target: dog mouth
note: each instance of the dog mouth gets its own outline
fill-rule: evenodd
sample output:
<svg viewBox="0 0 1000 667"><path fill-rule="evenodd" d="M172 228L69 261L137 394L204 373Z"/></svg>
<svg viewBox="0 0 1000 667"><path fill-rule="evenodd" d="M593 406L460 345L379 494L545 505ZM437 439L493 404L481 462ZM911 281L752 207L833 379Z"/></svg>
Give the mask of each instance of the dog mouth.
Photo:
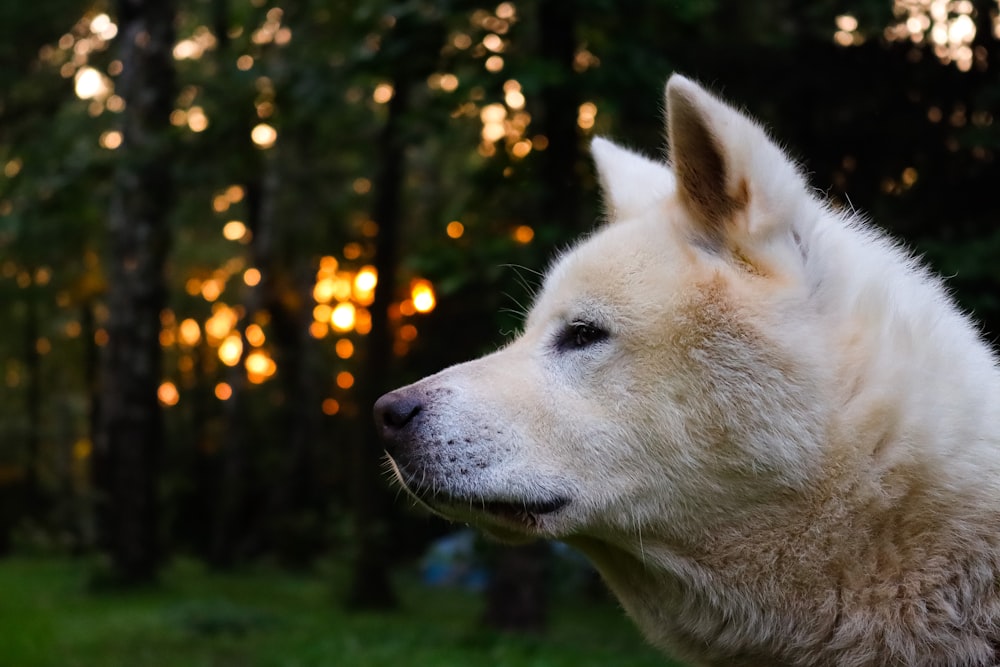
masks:
<svg viewBox="0 0 1000 667"><path fill-rule="evenodd" d="M419 483L404 471L391 456L386 456L389 466L396 480L403 489L429 510L451 520L467 521L474 524L485 522L529 530L538 528L543 517L555 514L569 504L569 499L559 496L540 498L500 498L467 494L456 494Z"/></svg>
<svg viewBox="0 0 1000 667"><path fill-rule="evenodd" d="M486 515L505 523L531 528L537 528L541 517L556 513L568 504L568 500L561 498L555 498L543 500L529 500L523 499L503 500L469 497L459 497L438 493L430 496L422 495L421 500L443 514L450 515L456 514L467 515L471 513L478 515Z"/></svg>

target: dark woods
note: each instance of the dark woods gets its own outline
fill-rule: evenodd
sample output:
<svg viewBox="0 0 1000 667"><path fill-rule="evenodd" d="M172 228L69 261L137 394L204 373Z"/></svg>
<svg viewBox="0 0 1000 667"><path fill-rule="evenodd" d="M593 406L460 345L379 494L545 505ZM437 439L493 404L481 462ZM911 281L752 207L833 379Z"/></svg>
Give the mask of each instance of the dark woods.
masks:
<svg viewBox="0 0 1000 667"><path fill-rule="evenodd" d="M0 89L0 299L5 317L0 346L0 551L104 552L111 581L148 582L171 554L190 554L222 570L264 558L299 569L331 554L352 564L351 605L380 608L394 603L390 572L450 527L415 515L386 485L369 417L370 405L381 391L492 348L517 328L538 271L557 249L601 219L587 148L589 137L605 133L654 155L663 149L661 108L650 103L671 71L681 71L730 97L776 128L835 203L867 211L930 257L992 336L1000 327L997 201L1000 89L997 7L994 2L916 3L870 0L803 3L662 2L636 9L605 1L331 3L231 0L179 4L123 0L116 5L62 0L54 5L15 4L4 10ZM547 577L547 549L493 552L489 620L500 626L536 628L544 625L545 598L530 599Z"/></svg>

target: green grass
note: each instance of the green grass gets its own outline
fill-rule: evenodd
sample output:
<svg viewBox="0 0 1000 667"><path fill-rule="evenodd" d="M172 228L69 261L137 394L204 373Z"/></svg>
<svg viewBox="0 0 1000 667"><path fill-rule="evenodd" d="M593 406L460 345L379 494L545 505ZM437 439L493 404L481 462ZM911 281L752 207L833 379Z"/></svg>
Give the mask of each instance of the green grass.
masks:
<svg viewBox="0 0 1000 667"><path fill-rule="evenodd" d="M66 559L13 559L0 561L0 667L479 667L666 667L672 664L646 645L613 603L561 597L554 599L551 630L542 637L506 635L485 630L478 625L482 604L479 596L456 591L424 588L404 576L400 582L401 608L391 613L348 614L339 607L334 575L294 575L267 569L254 569L235 574L211 574L191 562L179 562L166 570L159 585L137 592L91 593L86 588L88 564Z"/></svg>

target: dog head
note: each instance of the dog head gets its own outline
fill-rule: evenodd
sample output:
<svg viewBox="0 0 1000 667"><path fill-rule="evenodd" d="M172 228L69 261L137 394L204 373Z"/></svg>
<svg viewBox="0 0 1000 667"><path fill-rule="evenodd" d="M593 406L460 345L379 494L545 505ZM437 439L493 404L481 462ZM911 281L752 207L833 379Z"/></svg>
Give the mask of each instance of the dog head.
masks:
<svg viewBox="0 0 1000 667"><path fill-rule="evenodd" d="M448 518L472 523L503 539L585 536L617 539L650 531L682 535L760 506L810 484L819 461L818 443L826 418L815 395L823 385L822 359L810 357L824 345L797 345L802 338L826 336L810 308L809 243L815 220L827 210L812 197L795 166L755 123L681 76L673 76L666 87L669 163L656 162L597 138L591 145L606 202L608 223L554 262L520 336L506 347L486 357L453 367L382 397L375 405L375 418L399 483L423 504Z"/></svg>

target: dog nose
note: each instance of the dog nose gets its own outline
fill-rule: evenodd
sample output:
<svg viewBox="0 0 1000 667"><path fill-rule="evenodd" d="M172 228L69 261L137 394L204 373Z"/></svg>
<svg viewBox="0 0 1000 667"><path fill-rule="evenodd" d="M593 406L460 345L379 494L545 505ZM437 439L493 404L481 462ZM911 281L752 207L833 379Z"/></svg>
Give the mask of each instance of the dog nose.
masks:
<svg viewBox="0 0 1000 667"><path fill-rule="evenodd" d="M377 400L373 409L375 422L380 436L388 445L394 444L410 423L422 410L421 401L410 392L393 391L384 395Z"/></svg>

